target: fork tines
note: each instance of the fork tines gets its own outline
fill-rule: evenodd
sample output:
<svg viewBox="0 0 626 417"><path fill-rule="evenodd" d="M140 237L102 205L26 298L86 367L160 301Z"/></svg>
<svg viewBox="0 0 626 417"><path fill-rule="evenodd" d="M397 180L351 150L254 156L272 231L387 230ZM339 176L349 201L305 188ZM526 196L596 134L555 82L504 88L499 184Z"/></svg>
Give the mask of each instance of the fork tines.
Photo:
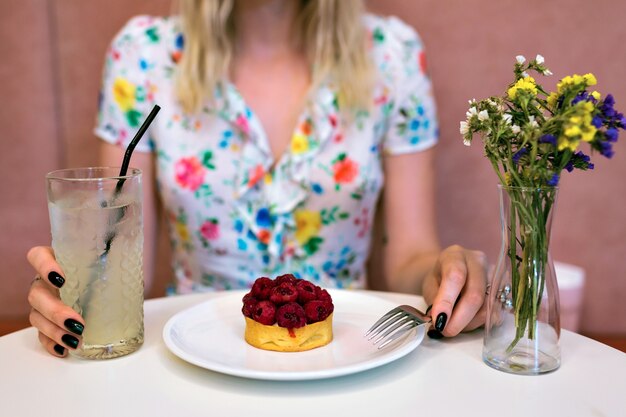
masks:
<svg viewBox="0 0 626 417"><path fill-rule="evenodd" d="M406 311L402 305L391 310L384 315L366 332L365 336L370 340L376 338L373 343L375 345L383 341L377 349L381 349L404 335L412 329L422 324L426 324L426 321Z"/></svg>

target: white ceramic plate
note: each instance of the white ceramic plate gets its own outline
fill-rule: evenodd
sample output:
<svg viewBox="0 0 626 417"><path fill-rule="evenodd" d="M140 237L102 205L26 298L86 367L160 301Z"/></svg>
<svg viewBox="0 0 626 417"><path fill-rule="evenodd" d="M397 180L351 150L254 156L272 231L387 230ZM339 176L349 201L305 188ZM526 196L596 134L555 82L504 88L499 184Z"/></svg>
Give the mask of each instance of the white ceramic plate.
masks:
<svg viewBox="0 0 626 417"><path fill-rule="evenodd" d="M179 312L166 323L163 332L164 343L175 355L188 362L204 368L226 374L256 379L277 380L307 380L333 377L350 374L374 368L391 362L408 354L418 346L424 337L424 326L410 332L408 336L380 350L363 336L366 330L384 313L395 307L393 303L374 296L346 290L329 290L335 306L333 322L334 340L328 345L305 352L275 352L262 350L248 345L244 339L245 322L241 311L243 291L234 291Z"/></svg>

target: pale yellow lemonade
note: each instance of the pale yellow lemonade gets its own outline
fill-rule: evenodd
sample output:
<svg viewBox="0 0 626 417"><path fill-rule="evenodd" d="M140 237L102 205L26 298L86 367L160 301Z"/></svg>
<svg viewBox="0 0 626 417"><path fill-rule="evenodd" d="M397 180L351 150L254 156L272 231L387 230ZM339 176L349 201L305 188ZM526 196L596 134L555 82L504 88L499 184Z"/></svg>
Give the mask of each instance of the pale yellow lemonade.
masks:
<svg viewBox="0 0 626 417"><path fill-rule="evenodd" d="M78 190L67 194L61 199L49 203L49 209L52 234L52 244L56 257L66 276L66 283L61 289L61 299L84 317L85 323L82 347L73 353L78 356L93 359L106 359L127 354L139 348L144 340L143 319L143 296L144 292L142 262L143 236L140 193L119 195L113 203L107 204L105 199L95 193ZM111 243L107 251L107 242Z"/></svg>

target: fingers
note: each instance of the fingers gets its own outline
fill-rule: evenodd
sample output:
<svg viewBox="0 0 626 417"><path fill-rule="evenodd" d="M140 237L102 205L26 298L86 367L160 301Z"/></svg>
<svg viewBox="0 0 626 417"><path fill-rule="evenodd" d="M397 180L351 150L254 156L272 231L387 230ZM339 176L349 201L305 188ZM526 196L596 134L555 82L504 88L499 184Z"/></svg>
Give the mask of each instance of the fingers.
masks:
<svg viewBox="0 0 626 417"><path fill-rule="evenodd" d="M76 349L81 343L81 338L84 328L84 322L80 315L60 300L57 286L53 280L40 279L33 282L28 293L28 301L32 308L29 319L32 325L39 330L39 340L47 351L56 356L65 357L68 349ZM37 270L39 274L50 269L60 269L54 258L51 248L43 247L37 247L28 252L28 260Z"/></svg>
<svg viewBox="0 0 626 417"><path fill-rule="evenodd" d="M465 284L467 272L463 248L455 245L444 250L441 254L437 263L435 270L439 272L440 282L438 290L433 302L433 306L431 312L435 329L442 333L446 327L447 322L452 313L455 304Z"/></svg>
<svg viewBox="0 0 626 417"><path fill-rule="evenodd" d="M29 318L31 324L39 330L39 338L45 349L54 355L63 357L67 353L67 349L76 349L80 344L81 340L80 336L73 334L62 328L61 328L45 318L42 314L35 310L31 310Z"/></svg>
<svg viewBox="0 0 626 417"><path fill-rule="evenodd" d="M460 296L455 306L451 317L443 333L446 336L454 336L464 330L470 330L478 327L484 323L484 311L481 318L478 315L484 304L485 298L486 279L485 266L486 260L484 254L479 252L465 251L464 255L467 272L465 283Z"/></svg>
<svg viewBox="0 0 626 417"><path fill-rule="evenodd" d="M51 247L43 246L38 246L30 249L27 255L27 260L40 276L56 289L62 287L65 281L62 275L62 271L55 259L53 251Z"/></svg>
<svg viewBox="0 0 626 417"><path fill-rule="evenodd" d="M58 297L55 290L50 288L41 279L33 283L28 295L28 300L32 308L41 315L48 321L60 328L64 328L78 335L82 334L83 326L83 321L81 316L71 308L63 303ZM40 328L34 322L34 326Z"/></svg>
<svg viewBox="0 0 626 417"><path fill-rule="evenodd" d="M67 349L53 341L53 340L44 335L43 333L39 332L38 337L40 342L49 353L55 356L62 357L67 356Z"/></svg>
<svg viewBox="0 0 626 417"><path fill-rule="evenodd" d="M434 326L439 335L433 334L433 336L454 336L464 330L471 330L481 326L485 322L486 310L484 305L486 282L486 256L481 252L467 250L459 246L453 246L443 251L439 258L438 264L434 270L440 283L433 301L432 315ZM438 280L431 280L431 284L425 284L424 290L430 292L434 290L432 283Z"/></svg>

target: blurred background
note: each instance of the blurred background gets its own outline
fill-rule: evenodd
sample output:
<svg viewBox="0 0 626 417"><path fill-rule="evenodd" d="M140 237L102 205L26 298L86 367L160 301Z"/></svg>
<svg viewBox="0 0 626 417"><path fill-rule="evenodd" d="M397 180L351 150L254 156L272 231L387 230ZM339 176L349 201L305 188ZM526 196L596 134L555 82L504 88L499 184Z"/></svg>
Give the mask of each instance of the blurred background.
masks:
<svg viewBox="0 0 626 417"><path fill-rule="evenodd" d="M518 53L530 58L542 53L555 76L540 80L550 90L562 76L593 72L598 78L598 91L615 95L618 109L626 112L626 55L624 51L626 4L623 0L588 1L584 0L499 0L445 0L368 0L368 7L375 13L399 16L418 30L426 46L429 70L434 83L441 127L441 140L437 156L439 228L444 245L455 243L485 251L493 264L500 246L497 180L477 140L471 148L464 147L458 131L459 121L464 119L468 99L501 94L512 78L512 66ZM0 96L6 101L0 108L0 271L0 335L28 326L26 294L33 275L24 257L29 247L50 242L44 182L46 172L63 167L96 165L95 139L92 133L104 55L110 40L130 17L139 14L168 15L172 10L171 0L0 0ZM563 174L552 236L553 259L583 268L585 276L579 322L569 327L626 351L626 137L620 138L612 161L594 155L595 171ZM156 285L148 296L162 296L170 277L167 242L162 235Z"/></svg>

